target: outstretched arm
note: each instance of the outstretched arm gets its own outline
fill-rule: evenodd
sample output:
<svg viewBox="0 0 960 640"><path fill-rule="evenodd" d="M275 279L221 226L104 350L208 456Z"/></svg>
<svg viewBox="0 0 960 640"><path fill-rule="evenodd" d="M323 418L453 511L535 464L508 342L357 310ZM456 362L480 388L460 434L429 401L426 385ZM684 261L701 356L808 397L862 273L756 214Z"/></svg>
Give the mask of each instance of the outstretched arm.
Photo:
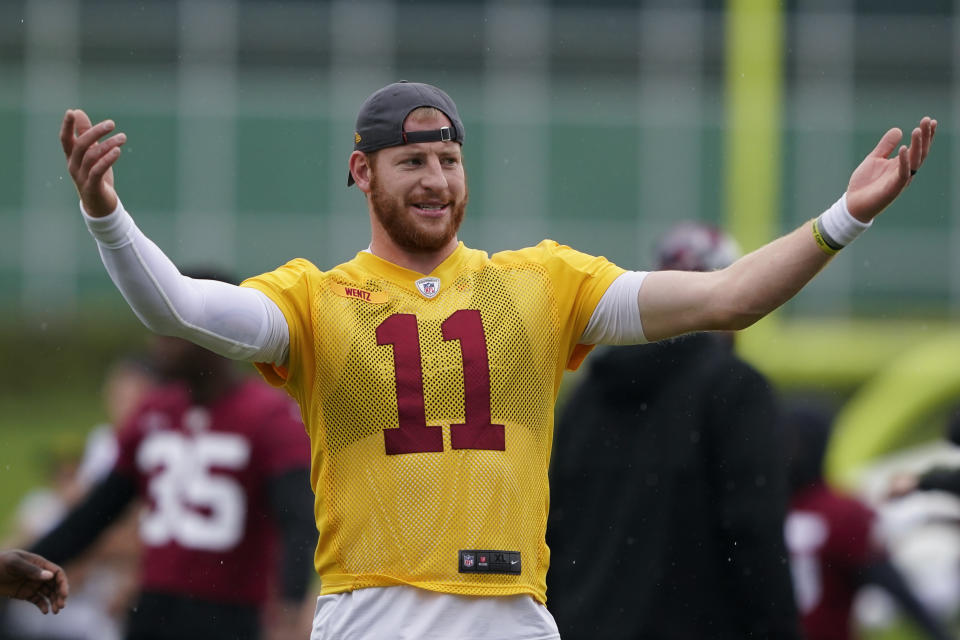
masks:
<svg viewBox="0 0 960 640"><path fill-rule="evenodd" d="M140 320L150 329L158 333L185 338L228 358L285 364L289 339L286 321L278 307L263 292L215 281L193 279L183 275L162 251L145 236L122 206L115 190L112 167L119 158L126 136L121 132L99 141L114 129L114 122L107 120L94 125L82 110L68 110L63 120L60 136L69 171L77 189L88 227L97 241L101 257L112 279Z"/></svg>
<svg viewBox="0 0 960 640"><path fill-rule="evenodd" d="M64 564L80 555L120 516L136 496L136 486L133 480L118 472L113 471L94 486L85 498L68 512L57 526L31 545L31 552Z"/></svg>
<svg viewBox="0 0 960 640"><path fill-rule="evenodd" d="M40 556L23 550L10 550L0 552L0 596L14 598L32 602L45 614L51 611L56 615L65 605L69 590L67 578L62 568Z"/></svg>
<svg viewBox="0 0 960 640"><path fill-rule="evenodd" d="M831 255L817 243L812 221L737 260L727 268L712 272L663 271L649 273L639 291L637 299L646 338L652 341L701 330L736 330L749 326L790 299L829 262ZM868 224L908 186L928 154L937 126L937 121L925 116L913 131L909 147L901 145L894 157L889 157L901 140L902 132L896 128L889 130L852 174L844 198L835 206L847 208L836 213L852 217L851 226Z"/></svg>

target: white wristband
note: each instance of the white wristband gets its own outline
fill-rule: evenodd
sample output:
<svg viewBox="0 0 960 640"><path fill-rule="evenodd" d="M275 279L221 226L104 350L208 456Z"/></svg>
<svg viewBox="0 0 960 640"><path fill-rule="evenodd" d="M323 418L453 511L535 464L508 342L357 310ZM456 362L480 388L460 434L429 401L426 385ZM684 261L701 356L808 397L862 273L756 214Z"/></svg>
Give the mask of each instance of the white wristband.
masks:
<svg viewBox="0 0 960 640"><path fill-rule="evenodd" d="M866 223L859 221L850 214L846 204L846 193L819 217L820 230L828 239L833 241L841 248L847 246L863 232L871 226L873 221Z"/></svg>

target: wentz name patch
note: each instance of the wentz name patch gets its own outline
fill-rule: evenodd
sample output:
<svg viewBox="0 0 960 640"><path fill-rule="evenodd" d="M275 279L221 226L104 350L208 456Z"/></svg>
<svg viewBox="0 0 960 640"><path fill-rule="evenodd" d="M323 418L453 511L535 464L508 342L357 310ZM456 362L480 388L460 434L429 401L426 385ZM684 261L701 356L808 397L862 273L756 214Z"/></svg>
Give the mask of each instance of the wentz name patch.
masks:
<svg viewBox="0 0 960 640"><path fill-rule="evenodd" d="M514 551L492 550L459 550L459 573L514 574L521 574L521 553Z"/></svg>
<svg viewBox="0 0 960 640"><path fill-rule="evenodd" d="M338 283L331 283L330 288L336 295L347 298L352 298L374 304L379 304L386 303L388 299L387 293L382 291L369 291L354 287L347 287Z"/></svg>

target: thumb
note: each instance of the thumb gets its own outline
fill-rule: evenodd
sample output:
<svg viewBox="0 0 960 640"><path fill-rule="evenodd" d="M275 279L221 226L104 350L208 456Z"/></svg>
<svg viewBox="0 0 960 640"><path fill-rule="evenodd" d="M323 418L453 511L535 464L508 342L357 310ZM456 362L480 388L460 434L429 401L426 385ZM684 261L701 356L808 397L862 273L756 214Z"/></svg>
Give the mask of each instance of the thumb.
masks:
<svg viewBox="0 0 960 640"><path fill-rule="evenodd" d="M34 580L47 580L54 576L49 570L45 570L24 558L18 556L13 558L10 564L10 568L20 575L27 579Z"/></svg>
<svg viewBox="0 0 960 640"><path fill-rule="evenodd" d="M84 133L92 127L92 123L88 115L81 109L73 110L75 134L78 136Z"/></svg>
<svg viewBox="0 0 960 640"><path fill-rule="evenodd" d="M895 127L887 131L874 149L869 155L873 157L887 158L901 140L903 135L901 130Z"/></svg>

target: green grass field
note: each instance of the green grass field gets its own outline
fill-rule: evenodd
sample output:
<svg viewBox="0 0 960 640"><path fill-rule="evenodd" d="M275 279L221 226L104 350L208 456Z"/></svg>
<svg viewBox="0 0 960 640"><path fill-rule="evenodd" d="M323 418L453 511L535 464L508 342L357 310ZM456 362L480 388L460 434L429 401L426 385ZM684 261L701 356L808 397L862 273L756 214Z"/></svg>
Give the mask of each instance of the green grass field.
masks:
<svg viewBox="0 0 960 640"><path fill-rule="evenodd" d="M0 541L9 534L12 515L18 503L28 491L47 482L52 462L55 456L81 452L86 434L105 418L100 388L104 373L112 359L122 352L143 348L146 333L129 313L119 314L113 309L102 309L56 325L47 322L21 321L0 325L0 348L5 366L0 368Z"/></svg>
<svg viewBox="0 0 960 640"><path fill-rule="evenodd" d="M13 398L3 398L0 416L0 540L9 535L12 515L24 495L33 488L46 484L52 469L52 461L57 457L81 453L86 433L104 418L99 396L96 392L76 392L68 389L45 393L22 393Z"/></svg>

